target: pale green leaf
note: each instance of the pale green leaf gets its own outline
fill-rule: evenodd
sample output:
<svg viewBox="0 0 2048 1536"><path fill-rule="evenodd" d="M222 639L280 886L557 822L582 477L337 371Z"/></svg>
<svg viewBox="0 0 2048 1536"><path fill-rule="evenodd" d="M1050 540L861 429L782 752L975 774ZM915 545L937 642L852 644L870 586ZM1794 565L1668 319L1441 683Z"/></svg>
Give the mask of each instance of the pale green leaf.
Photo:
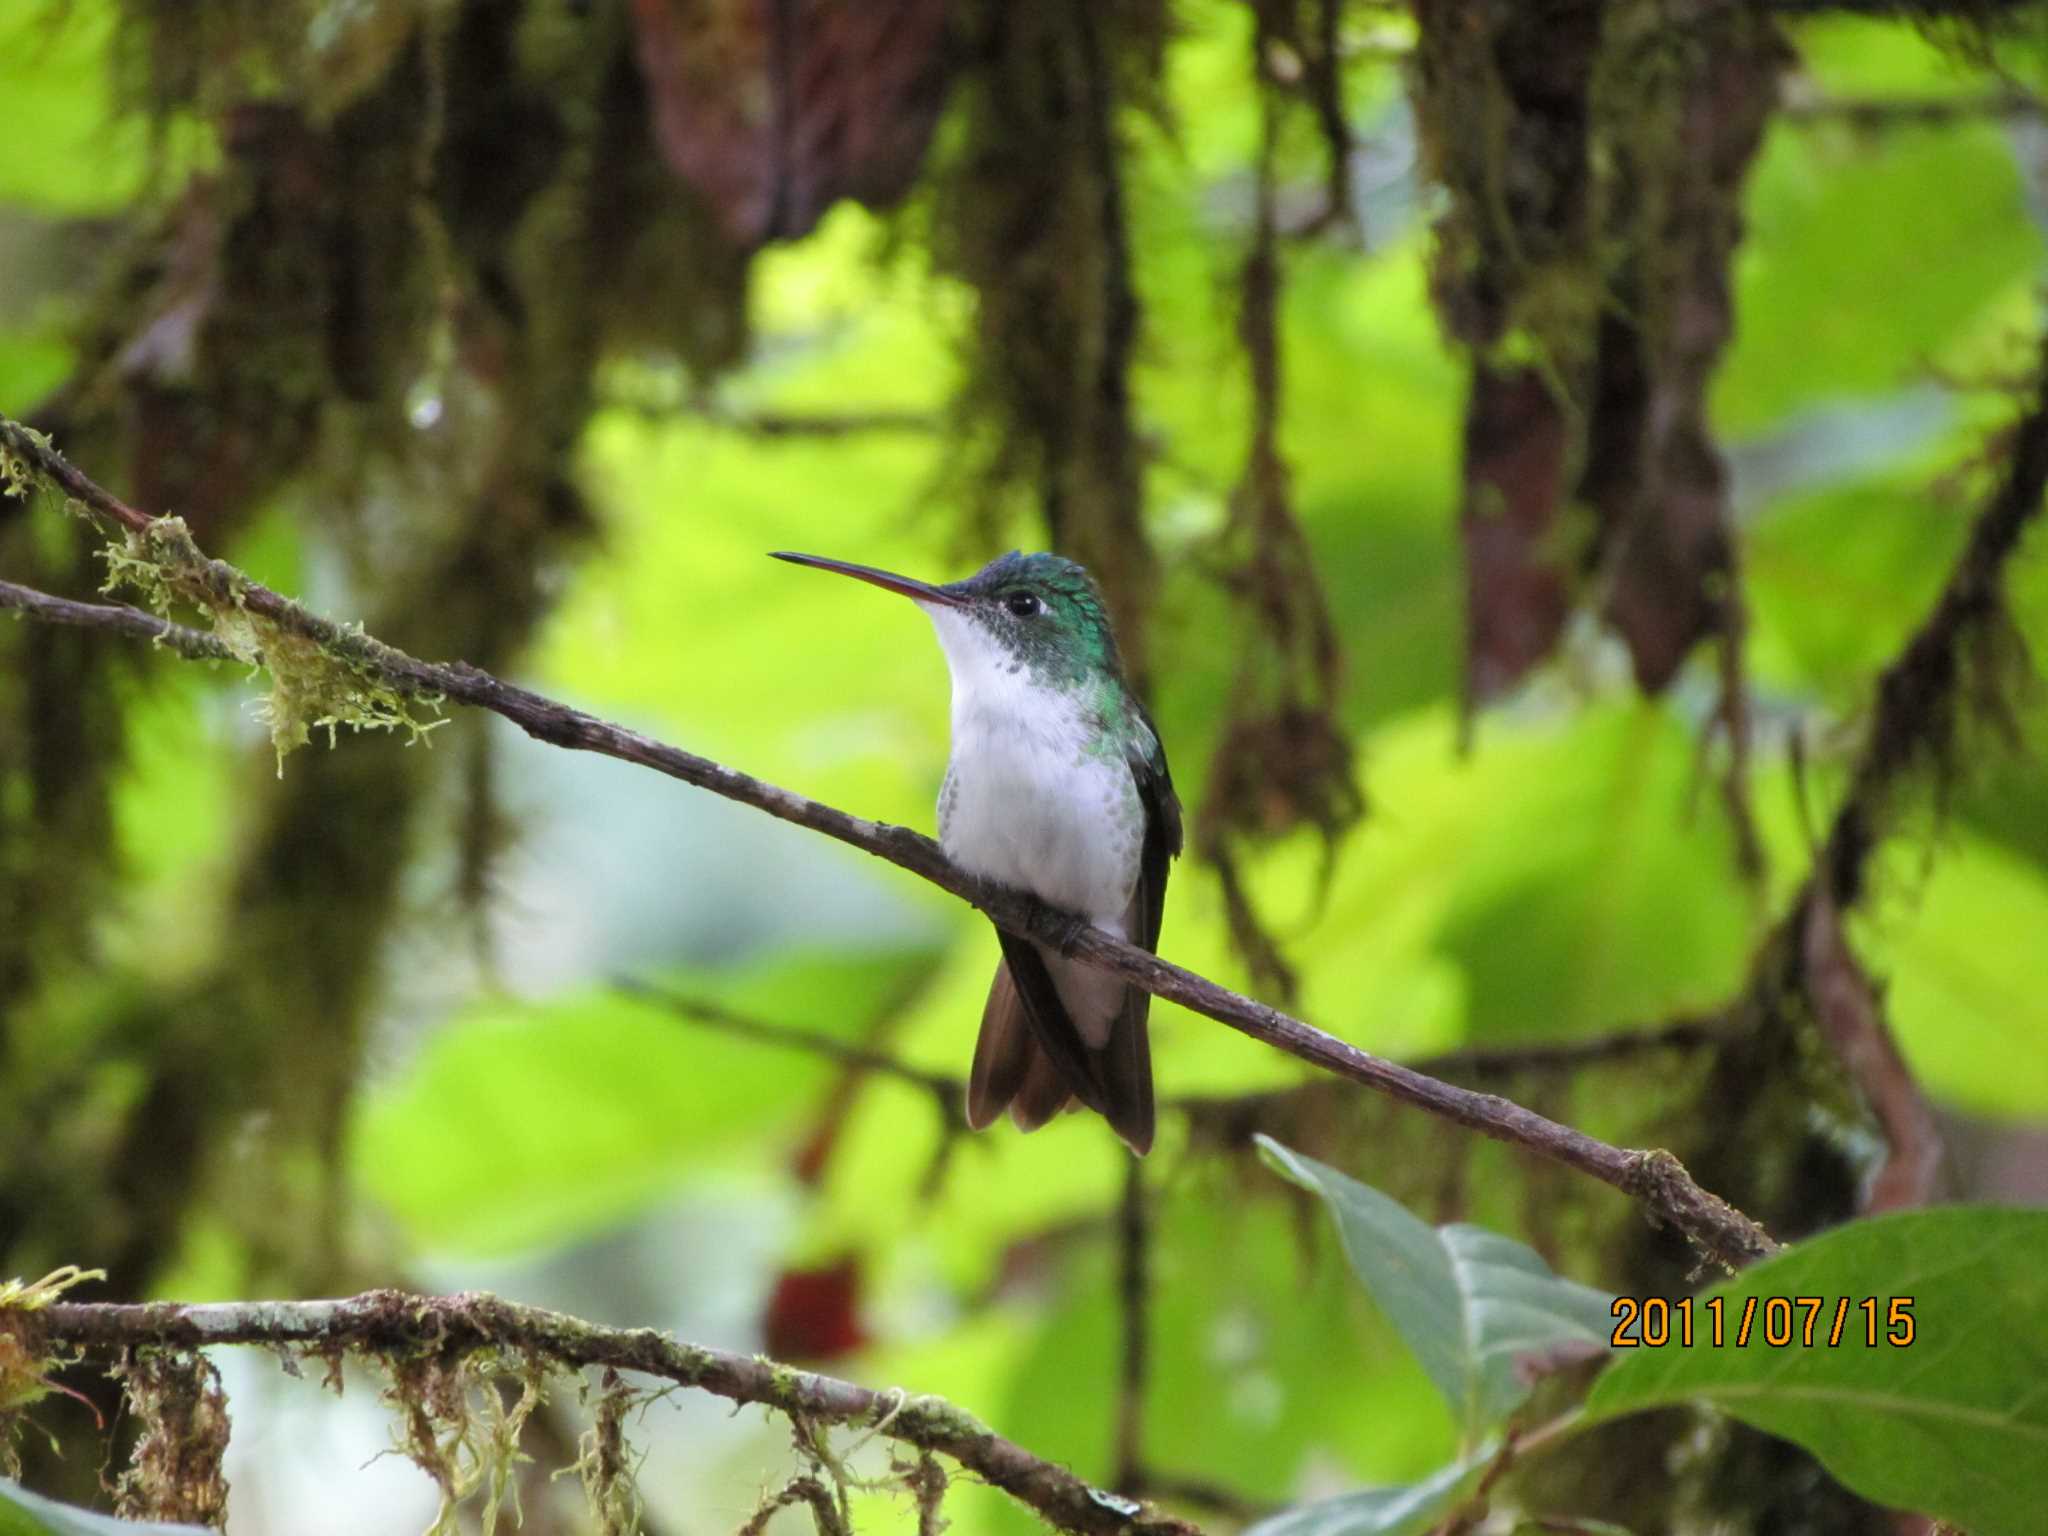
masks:
<svg viewBox="0 0 2048 1536"><path fill-rule="evenodd" d="M29 1491L14 1482L0 1478L0 1536L213 1536L205 1527L182 1523L130 1521L60 1503Z"/></svg>

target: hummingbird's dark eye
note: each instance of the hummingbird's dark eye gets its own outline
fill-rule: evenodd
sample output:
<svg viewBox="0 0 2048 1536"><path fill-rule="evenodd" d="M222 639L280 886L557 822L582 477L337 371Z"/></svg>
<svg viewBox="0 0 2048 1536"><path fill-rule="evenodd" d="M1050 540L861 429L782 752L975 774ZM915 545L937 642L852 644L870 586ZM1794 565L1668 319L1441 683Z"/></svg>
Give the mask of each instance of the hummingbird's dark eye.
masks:
<svg viewBox="0 0 2048 1536"><path fill-rule="evenodd" d="M1008 612L1017 618L1027 618L1037 615L1042 609L1042 603L1035 594L1024 590L1016 590L1005 595L1003 603Z"/></svg>

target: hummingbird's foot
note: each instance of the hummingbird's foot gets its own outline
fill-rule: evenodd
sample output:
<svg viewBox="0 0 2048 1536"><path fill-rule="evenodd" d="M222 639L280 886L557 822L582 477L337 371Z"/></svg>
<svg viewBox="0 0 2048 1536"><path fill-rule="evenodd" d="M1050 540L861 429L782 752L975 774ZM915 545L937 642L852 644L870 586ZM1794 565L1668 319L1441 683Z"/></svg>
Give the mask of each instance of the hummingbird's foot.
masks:
<svg viewBox="0 0 2048 1536"><path fill-rule="evenodd" d="M1087 933L1095 926L1089 918L1075 914L1059 912L1054 944L1062 956L1073 957Z"/></svg>

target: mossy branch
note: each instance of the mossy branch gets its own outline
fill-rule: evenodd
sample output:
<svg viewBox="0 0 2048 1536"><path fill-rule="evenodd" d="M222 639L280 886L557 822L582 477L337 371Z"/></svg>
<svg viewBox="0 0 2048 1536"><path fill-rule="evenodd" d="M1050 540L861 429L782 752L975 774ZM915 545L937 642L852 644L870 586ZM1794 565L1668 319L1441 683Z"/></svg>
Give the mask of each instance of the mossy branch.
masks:
<svg viewBox="0 0 2048 1536"><path fill-rule="evenodd" d="M1684 1232L1708 1257L1731 1268L1765 1255L1778 1246L1761 1227L1696 1185L1667 1154L1656 1154L1658 1178L1646 1181L1641 1172L1652 1154L1605 1143L1497 1095L1466 1090L1377 1056L1095 928L1022 892L989 884L954 865L935 841L907 828L864 819L512 685L467 664L425 663L354 629L320 618L222 562L184 549L180 543L180 595L188 586L215 615L223 604L261 619L268 633L311 645L352 677L406 699L454 702L488 710L513 722L535 739L640 765L829 837L895 864L978 908L1007 932L1033 938L1315 1066L1489 1137L1519 1146L1610 1184ZM41 479L123 534L146 534L157 521L119 501L70 464L41 436L0 415L0 474ZM0 607L17 606L37 617L46 599L0 583ZM137 616L127 608L108 608L106 627L132 634ZM74 605L66 622L85 622L94 605Z"/></svg>
<svg viewBox="0 0 2048 1536"><path fill-rule="evenodd" d="M483 1292L434 1297L382 1289L346 1299L205 1304L108 1304L55 1302L31 1311L0 1311L0 1339L14 1338L34 1358L81 1355L116 1360L140 1351L169 1351L184 1356L215 1346L256 1346L326 1358L353 1356L388 1365L405 1394L408 1376L442 1374L473 1359L519 1362L526 1373L593 1368L643 1375L745 1404L761 1404L805 1426L851 1425L924 1453L938 1453L1032 1508L1058 1529L1088 1536L1199 1536L1198 1527L1094 1486L984 1427L967 1411L939 1398L870 1389L768 1360L677 1341L655 1330L606 1328L557 1312L510 1303ZM430 1418L446 1418L446 1404L411 1404ZM601 1474L606 1432L601 1414L596 1451ZM442 1444L435 1430L414 1428L407 1433Z"/></svg>

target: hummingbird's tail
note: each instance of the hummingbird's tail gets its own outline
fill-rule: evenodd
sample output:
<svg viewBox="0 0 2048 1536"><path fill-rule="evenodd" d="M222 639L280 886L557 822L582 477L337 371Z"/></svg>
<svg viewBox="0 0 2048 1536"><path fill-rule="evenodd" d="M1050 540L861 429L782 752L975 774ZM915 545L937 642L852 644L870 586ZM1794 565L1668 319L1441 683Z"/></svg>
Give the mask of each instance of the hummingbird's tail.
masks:
<svg viewBox="0 0 2048 1536"><path fill-rule="evenodd" d="M967 1117L970 1128L985 1129L1007 1108L1020 1130L1031 1131L1057 1115L1072 1095L1103 1115L1132 1151L1142 1156L1152 1144L1155 1117L1147 1022L1150 997L1141 989L1124 985L1113 1002L1115 1012L1088 1031L1077 1028L1049 967L1061 961L1032 943L999 932L1006 956L995 973L983 1014L967 1095Z"/></svg>

